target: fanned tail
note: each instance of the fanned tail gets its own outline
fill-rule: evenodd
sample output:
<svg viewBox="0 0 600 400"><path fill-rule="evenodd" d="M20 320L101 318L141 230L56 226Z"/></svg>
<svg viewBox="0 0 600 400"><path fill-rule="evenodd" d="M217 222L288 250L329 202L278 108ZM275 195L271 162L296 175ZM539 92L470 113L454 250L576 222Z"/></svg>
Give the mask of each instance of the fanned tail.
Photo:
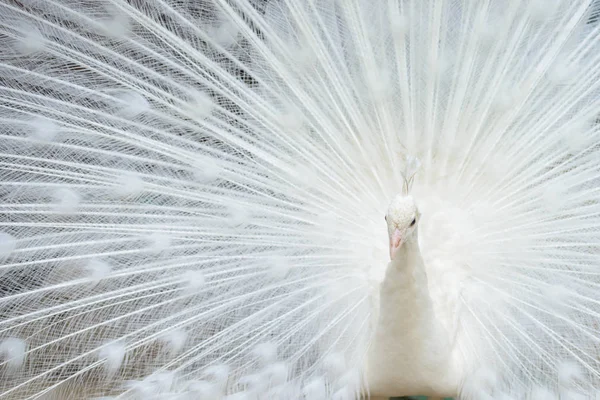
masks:
<svg viewBox="0 0 600 400"><path fill-rule="evenodd" d="M402 191L405 154L418 157L422 164L411 188L423 214L420 238L435 310L466 362L461 397L480 399L490 396L590 395L598 386L598 284L600 207L597 202L599 137L596 120L600 104L600 30L592 0L510 1L349 1L161 0L141 1L5 0L0 11L0 399L32 398L76 388L83 398L110 396L147 398L148 394L245 395L266 398L345 399L368 393L361 376L371 339L376 290L387 261L384 210L391 197Z"/></svg>

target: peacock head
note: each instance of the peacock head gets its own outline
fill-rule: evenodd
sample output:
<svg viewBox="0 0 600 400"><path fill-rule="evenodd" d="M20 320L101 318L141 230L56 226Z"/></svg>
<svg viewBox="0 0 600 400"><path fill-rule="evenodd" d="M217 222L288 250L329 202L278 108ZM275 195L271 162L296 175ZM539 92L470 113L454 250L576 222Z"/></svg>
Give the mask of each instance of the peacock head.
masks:
<svg viewBox="0 0 600 400"><path fill-rule="evenodd" d="M412 238L417 226L420 215L415 202L412 196L400 194L395 196L388 209L385 219L387 224L389 239L390 259L394 259L395 255L401 246Z"/></svg>

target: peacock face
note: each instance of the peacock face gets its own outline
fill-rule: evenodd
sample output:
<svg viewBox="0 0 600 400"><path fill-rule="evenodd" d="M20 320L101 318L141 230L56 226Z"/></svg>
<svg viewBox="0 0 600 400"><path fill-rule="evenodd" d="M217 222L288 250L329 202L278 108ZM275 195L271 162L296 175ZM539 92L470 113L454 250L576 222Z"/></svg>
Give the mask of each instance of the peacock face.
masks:
<svg viewBox="0 0 600 400"><path fill-rule="evenodd" d="M418 209L412 196L408 195L397 195L390 204L385 218L388 228L390 252L390 258L393 259L397 251L412 235L416 228L419 217Z"/></svg>

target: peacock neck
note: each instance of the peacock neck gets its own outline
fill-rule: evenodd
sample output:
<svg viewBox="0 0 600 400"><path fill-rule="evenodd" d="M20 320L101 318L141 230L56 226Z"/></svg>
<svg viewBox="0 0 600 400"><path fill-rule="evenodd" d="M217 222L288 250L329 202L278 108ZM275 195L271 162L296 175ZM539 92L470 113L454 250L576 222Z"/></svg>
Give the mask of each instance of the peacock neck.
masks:
<svg viewBox="0 0 600 400"><path fill-rule="evenodd" d="M450 345L447 334L435 317L428 287L427 276L419 246L416 229L412 236L396 253L394 259L389 262L384 279L380 286L379 303L374 339L368 358L367 377L371 394L378 396L428 395L433 396L452 396L456 394L457 383L452 370Z"/></svg>
<svg viewBox="0 0 600 400"><path fill-rule="evenodd" d="M419 343L423 338L423 334L436 325L434 320L432 304L428 288L427 277L415 230L413 237L408 239L396 253L394 259L389 262L384 279L380 287L380 301L379 316L377 326L379 333L398 343ZM413 352L411 348L400 347L400 350L407 354ZM416 354L422 354L418 350Z"/></svg>

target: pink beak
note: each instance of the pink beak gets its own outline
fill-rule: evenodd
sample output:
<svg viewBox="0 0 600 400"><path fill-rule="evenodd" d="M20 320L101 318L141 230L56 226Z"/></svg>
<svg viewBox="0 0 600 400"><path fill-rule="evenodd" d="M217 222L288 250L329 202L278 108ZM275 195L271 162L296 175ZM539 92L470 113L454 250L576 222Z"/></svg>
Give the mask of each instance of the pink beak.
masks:
<svg viewBox="0 0 600 400"><path fill-rule="evenodd" d="M400 230L399 229L395 229L390 240L390 259L394 259L394 257L399 248L401 247L402 243L402 234Z"/></svg>

